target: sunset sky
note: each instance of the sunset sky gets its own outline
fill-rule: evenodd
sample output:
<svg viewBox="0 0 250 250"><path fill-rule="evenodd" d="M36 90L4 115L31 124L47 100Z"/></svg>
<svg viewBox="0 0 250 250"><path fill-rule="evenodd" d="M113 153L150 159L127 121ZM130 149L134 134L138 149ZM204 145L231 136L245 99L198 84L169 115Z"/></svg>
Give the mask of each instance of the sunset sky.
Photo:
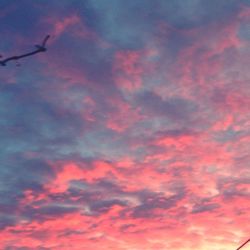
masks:
<svg viewBox="0 0 250 250"><path fill-rule="evenodd" d="M18 60L21 66L10 60L5 67L0 65L0 250L235 250L250 237L250 14L250 0L0 0L0 60L36 50L34 45L41 43L47 33L51 35L47 45L48 51ZM250 250L250 243L241 249Z"/></svg>

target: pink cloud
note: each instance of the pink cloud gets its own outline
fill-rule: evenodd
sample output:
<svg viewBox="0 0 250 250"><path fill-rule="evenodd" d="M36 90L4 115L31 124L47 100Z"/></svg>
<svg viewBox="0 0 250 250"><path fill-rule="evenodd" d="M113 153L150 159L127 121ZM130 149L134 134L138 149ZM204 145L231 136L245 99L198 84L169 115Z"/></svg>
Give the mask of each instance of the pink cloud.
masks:
<svg viewBox="0 0 250 250"><path fill-rule="evenodd" d="M154 72L155 68L155 63L149 60L158 54L157 49L143 49L145 50L140 50L134 51L136 50L117 51L114 57L113 66L113 75L116 85L125 90L131 92L138 90L143 87L143 77Z"/></svg>
<svg viewBox="0 0 250 250"><path fill-rule="evenodd" d="M54 41L60 37L60 36L66 32L79 38L84 39L91 39L95 40L99 38L98 37L96 33L91 30L86 26L84 22L79 16L75 14L71 14L71 15L62 18L60 17L50 17L44 21L50 25L52 29L51 31L52 41Z"/></svg>
<svg viewBox="0 0 250 250"><path fill-rule="evenodd" d="M108 102L113 108L114 106L114 111L108 114L106 125L107 127L119 133L123 132L130 127L134 125L139 121L143 119L143 117L139 112L139 108L134 108L127 102L120 99L110 98Z"/></svg>

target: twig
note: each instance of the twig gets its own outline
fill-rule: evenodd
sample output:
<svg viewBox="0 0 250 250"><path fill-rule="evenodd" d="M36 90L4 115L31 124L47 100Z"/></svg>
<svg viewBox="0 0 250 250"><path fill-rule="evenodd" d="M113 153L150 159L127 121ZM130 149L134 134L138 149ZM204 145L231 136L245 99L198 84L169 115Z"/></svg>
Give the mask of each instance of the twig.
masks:
<svg viewBox="0 0 250 250"><path fill-rule="evenodd" d="M249 241L250 243L250 239L249 239L245 242L241 245L241 246L236 249L237 250L241 249L241 248L247 244Z"/></svg>
<svg viewBox="0 0 250 250"><path fill-rule="evenodd" d="M41 52L45 52L47 49L45 47L46 43L48 40L50 36L51 35L47 35L44 39L42 43L42 45L35 45L36 48L38 48L34 51L24 54L17 56L15 56L9 57L3 60L0 60L0 65L2 66L6 66L6 63L9 61L13 60L17 60L21 58L27 57Z"/></svg>

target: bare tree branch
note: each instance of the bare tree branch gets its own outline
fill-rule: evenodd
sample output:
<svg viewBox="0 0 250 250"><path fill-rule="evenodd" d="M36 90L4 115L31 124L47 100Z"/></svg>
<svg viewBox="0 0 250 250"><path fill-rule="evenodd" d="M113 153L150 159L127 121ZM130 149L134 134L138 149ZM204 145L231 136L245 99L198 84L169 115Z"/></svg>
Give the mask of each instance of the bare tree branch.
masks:
<svg viewBox="0 0 250 250"><path fill-rule="evenodd" d="M48 40L50 36L51 35L47 35L44 39L42 43L42 45L35 45L36 48L38 48L34 51L24 54L17 56L15 56L9 57L3 60L0 60L0 65L5 67L7 62L12 60L16 60L26 57L42 52L45 52L47 50L46 47L45 47Z"/></svg>
<svg viewBox="0 0 250 250"><path fill-rule="evenodd" d="M250 239L249 239L245 242L241 245L241 246L236 249L237 250L241 249L241 248L247 244L249 241L250 243Z"/></svg>

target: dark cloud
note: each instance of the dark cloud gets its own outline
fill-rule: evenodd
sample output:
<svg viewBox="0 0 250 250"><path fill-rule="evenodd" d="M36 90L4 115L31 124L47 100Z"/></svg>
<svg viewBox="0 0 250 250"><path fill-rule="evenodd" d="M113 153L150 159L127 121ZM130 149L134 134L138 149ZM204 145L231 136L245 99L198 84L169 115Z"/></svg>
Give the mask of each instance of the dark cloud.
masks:
<svg viewBox="0 0 250 250"><path fill-rule="evenodd" d="M250 22L248 21L246 22L242 22L240 26L239 33L238 31L239 36L242 40L246 40L249 41L250 39ZM250 5L250 2L249 3Z"/></svg>
<svg viewBox="0 0 250 250"><path fill-rule="evenodd" d="M110 200L107 200L97 201L91 204L90 207L91 213L104 213L110 210L114 205L125 206L126 206L126 202L123 201L118 199L114 199Z"/></svg>
<svg viewBox="0 0 250 250"><path fill-rule="evenodd" d="M12 226L16 224L18 222L18 218L16 216L8 214L9 213L4 213L0 214L0 230L3 229L8 226Z"/></svg>
<svg viewBox="0 0 250 250"><path fill-rule="evenodd" d="M217 184L221 194L225 200L230 200L235 198L236 199L241 197L244 198L249 198L250 196L250 194L247 189L246 186L250 184L250 178L246 177L248 176L243 176L240 178L229 177L227 178L221 178L218 180L218 184ZM245 185L245 189L244 187Z"/></svg>
<svg viewBox="0 0 250 250"><path fill-rule="evenodd" d="M47 201L34 202L22 207L21 211L16 210L19 214L19 218L25 218L26 221L29 221L42 223L48 220L56 218L59 216L65 216L63 215L73 214L81 210L81 208L73 203L72 201L71 204L66 203L70 201L69 199L64 202L58 203L53 202L55 201L45 202ZM15 225L16 224L20 221L17 218ZM42 238L41 234L38 238Z"/></svg>
<svg viewBox="0 0 250 250"><path fill-rule="evenodd" d="M80 209L73 205L61 204L52 204L50 205L44 206L39 208L38 214L48 216L53 218L54 217L58 215L63 215L68 213L72 213L77 211Z"/></svg>
<svg viewBox="0 0 250 250"><path fill-rule="evenodd" d="M13 0L15 1L5 3L5 1L1 1L2 8L11 8L11 11L8 11L4 19L5 21L0 23L0 31L9 33L13 32L19 35L30 35L30 33L35 31L39 22L40 16L40 11L29 1L17 1Z"/></svg>
<svg viewBox="0 0 250 250"><path fill-rule="evenodd" d="M240 0L241 3L248 5L250 5L250 0Z"/></svg>
<svg viewBox="0 0 250 250"><path fill-rule="evenodd" d="M11 245L7 246L3 249L6 250L51 250L51 248L50 248L39 246L35 248L31 247L18 247Z"/></svg>
<svg viewBox="0 0 250 250"><path fill-rule="evenodd" d="M138 48L144 45L145 41L150 37L152 30L155 24L150 18L153 9L151 1L144 1L143 3L140 1L129 1L125 2L121 1L103 1L101 2L93 0L87 1L88 14L92 16L87 16L88 19L95 20L93 27L103 37L108 41L119 46L121 48L128 48L133 49Z"/></svg>
<svg viewBox="0 0 250 250"><path fill-rule="evenodd" d="M4 197L8 200L18 199L16 198L22 194L22 192L29 189L33 190L37 192L42 191L44 182L45 182L53 178L53 173L50 166L46 161L39 159L24 159L18 155L12 156L5 160L4 165L2 165L0 169L1 173L1 186L4 191L2 197ZM4 198L0 200L3 202Z"/></svg>
<svg viewBox="0 0 250 250"><path fill-rule="evenodd" d="M65 106L62 99L50 99L49 94L46 98L43 91L41 89L44 83L40 82L41 86L38 86L32 81L21 81L16 84L10 85L3 85L1 88L1 101L2 107L0 110L1 119L0 123L1 129L1 133L0 131L2 141L1 145L3 152L9 154L17 152L37 152L38 154L47 153L52 150L60 154L60 150L65 146L74 144L76 139L83 130L85 125L84 120L80 117L78 112L71 108ZM45 155L49 158L49 153Z"/></svg>
<svg viewBox="0 0 250 250"><path fill-rule="evenodd" d="M220 207L220 205L216 203L212 203L203 201L204 202L202 202L195 204L192 210L192 213L196 214L197 213L209 212L214 210Z"/></svg>
<svg viewBox="0 0 250 250"><path fill-rule="evenodd" d="M155 116L163 116L163 117L175 120L188 120L192 117L194 112L198 110L196 104L188 100L181 97L174 97L164 100L159 96L152 92L145 92L137 96L137 104L143 112L144 113L154 117Z"/></svg>
<svg viewBox="0 0 250 250"><path fill-rule="evenodd" d="M143 47L150 38L157 34L157 26L163 21L176 28L183 29L188 29L202 26L211 22L224 20L230 17L231 14L237 13L238 7L237 1L233 0L223 0L219 2L214 0L212 1L198 0L200 1L189 0L184 2L180 0L165 1L161 0L153 1L154 2L148 0L144 1L139 0L133 1L104 1L88 0L84 6L88 10L86 16L87 20L96 20L88 23L107 40L117 45L121 48L128 48L133 49Z"/></svg>
<svg viewBox="0 0 250 250"><path fill-rule="evenodd" d="M196 132L188 128L179 128L181 129L176 129L166 130L160 131L155 134L155 136L160 138L162 137L166 137L177 138L183 136L196 136L197 134Z"/></svg>
<svg viewBox="0 0 250 250"><path fill-rule="evenodd" d="M22 216L18 217L9 216L8 213L15 214L19 214L20 210L20 204L24 197L24 192L29 190L37 194L44 192L44 184L53 178L53 173L49 165L46 161L38 159L25 159L19 155L9 155L4 161L0 168L0 194L1 198L0 203L0 211L6 214L0 218L0 222L2 226L9 226L17 223Z"/></svg>
<svg viewBox="0 0 250 250"><path fill-rule="evenodd" d="M157 8L157 10L162 17L175 27L182 29L188 29L203 26L211 22L222 21L230 17L231 14L237 13L238 7L237 1L233 0L228 0L230 1L225 0L219 1L214 0L210 1L202 0L197 0L199 1L193 0L184 1L178 0L174 0L170 1L158 1L160 8Z"/></svg>
<svg viewBox="0 0 250 250"><path fill-rule="evenodd" d="M140 200L141 205L139 205L134 208L133 209L132 216L136 218L145 217L153 217L157 216L154 210L157 209L167 210L175 206L176 206L177 202L181 201L185 196L185 194L184 189L176 194L169 197L165 197L165 196L159 193L155 193L144 191L140 192L137 194Z"/></svg>

